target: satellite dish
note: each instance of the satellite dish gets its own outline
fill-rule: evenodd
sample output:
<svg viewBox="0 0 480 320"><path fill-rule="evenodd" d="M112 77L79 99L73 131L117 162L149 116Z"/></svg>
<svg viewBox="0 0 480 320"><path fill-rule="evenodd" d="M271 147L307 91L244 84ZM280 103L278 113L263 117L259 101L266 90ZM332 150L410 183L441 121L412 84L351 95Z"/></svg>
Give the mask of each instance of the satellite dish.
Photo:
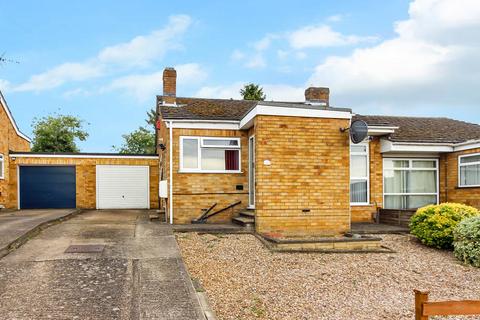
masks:
<svg viewBox="0 0 480 320"><path fill-rule="evenodd" d="M350 128L349 127L351 141L355 144L357 144L361 142L367 137L368 133L368 126L366 122L362 120L356 120L351 123Z"/></svg>

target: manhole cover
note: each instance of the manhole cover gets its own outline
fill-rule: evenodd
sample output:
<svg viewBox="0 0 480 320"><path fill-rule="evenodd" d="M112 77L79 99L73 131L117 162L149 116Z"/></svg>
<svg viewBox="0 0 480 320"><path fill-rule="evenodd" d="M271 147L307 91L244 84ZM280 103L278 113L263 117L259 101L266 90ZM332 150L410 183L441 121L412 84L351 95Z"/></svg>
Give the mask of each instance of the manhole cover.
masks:
<svg viewBox="0 0 480 320"><path fill-rule="evenodd" d="M65 253L99 253L103 251L105 246L103 245L70 245L65 251Z"/></svg>

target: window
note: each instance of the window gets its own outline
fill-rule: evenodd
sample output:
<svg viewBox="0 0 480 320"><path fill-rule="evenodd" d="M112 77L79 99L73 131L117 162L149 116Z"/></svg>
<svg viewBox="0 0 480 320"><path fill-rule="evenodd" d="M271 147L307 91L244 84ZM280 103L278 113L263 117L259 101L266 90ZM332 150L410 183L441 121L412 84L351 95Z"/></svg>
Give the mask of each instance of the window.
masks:
<svg viewBox="0 0 480 320"><path fill-rule="evenodd" d="M369 154L368 156L369 147L368 143L361 143L359 144L352 144L350 147L350 200L351 204L369 204Z"/></svg>
<svg viewBox="0 0 480 320"><path fill-rule="evenodd" d="M474 154L470 155L459 156L459 187L471 187L473 186L480 187L480 154Z"/></svg>
<svg viewBox="0 0 480 320"><path fill-rule="evenodd" d="M203 137L190 137L184 136L180 138L180 170L183 172L209 172L213 173L230 172L240 172L240 138L225 138Z"/></svg>
<svg viewBox="0 0 480 320"><path fill-rule="evenodd" d="M4 164L5 160L3 159L5 159L3 155L1 153L0 156L0 179L4 179Z"/></svg>
<svg viewBox="0 0 480 320"><path fill-rule="evenodd" d="M434 159L384 159L384 207L388 209L415 209L430 204L438 203L438 161Z"/></svg>

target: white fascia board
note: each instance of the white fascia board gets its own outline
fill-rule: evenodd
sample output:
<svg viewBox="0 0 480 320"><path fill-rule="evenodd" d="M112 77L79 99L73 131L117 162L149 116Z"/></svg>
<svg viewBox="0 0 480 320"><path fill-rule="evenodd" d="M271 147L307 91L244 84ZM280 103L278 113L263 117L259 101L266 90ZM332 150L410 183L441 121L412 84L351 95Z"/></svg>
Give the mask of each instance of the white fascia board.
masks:
<svg viewBox="0 0 480 320"><path fill-rule="evenodd" d="M283 116L294 117L321 118L340 119L351 119L352 116L350 112L327 110L314 109L300 108L278 107L263 105L259 104L249 112L240 122L240 129L246 129L250 127L254 118L259 115Z"/></svg>
<svg viewBox="0 0 480 320"><path fill-rule="evenodd" d="M18 127L9 109L5 99L4 98L2 93L0 91L0 104L1 104L11 123L15 130L16 134L30 143L31 143L31 139L21 132Z"/></svg>
<svg viewBox="0 0 480 320"><path fill-rule="evenodd" d="M414 153L433 153L452 152L455 150L451 144L438 144L416 143L393 142L385 139L381 139L381 153L395 152Z"/></svg>
<svg viewBox="0 0 480 320"><path fill-rule="evenodd" d="M478 148L480 148L480 140L473 140L469 141L457 144L454 147L454 151L461 151L473 149Z"/></svg>
<svg viewBox="0 0 480 320"><path fill-rule="evenodd" d="M368 135L373 136L385 135L394 133L396 129L400 128L399 127L395 127L377 126L370 126L369 124L368 129Z"/></svg>
<svg viewBox="0 0 480 320"><path fill-rule="evenodd" d="M18 153L13 154L9 154L10 158L21 158L25 157L32 158L79 158L112 159L158 159L160 156L147 156L135 155L137 156L129 155L124 155L126 156L118 155L84 155L80 154L76 155L70 155L48 154L32 154L24 153L26 154Z"/></svg>
<svg viewBox="0 0 480 320"><path fill-rule="evenodd" d="M207 129L230 130L238 130L240 129L239 125L240 121L220 120L217 121L213 120L172 120L164 119L167 128L169 128L171 122L172 128L195 129Z"/></svg>

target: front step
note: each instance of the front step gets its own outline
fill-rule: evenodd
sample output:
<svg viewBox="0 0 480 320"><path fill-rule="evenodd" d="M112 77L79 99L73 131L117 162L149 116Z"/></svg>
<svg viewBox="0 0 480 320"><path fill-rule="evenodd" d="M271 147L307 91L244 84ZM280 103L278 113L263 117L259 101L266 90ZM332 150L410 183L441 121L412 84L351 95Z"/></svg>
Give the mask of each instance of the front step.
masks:
<svg viewBox="0 0 480 320"><path fill-rule="evenodd" d="M243 226L247 228L253 228L253 227L255 223L255 219L253 218L241 216L237 216L232 218L232 222L239 225Z"/></svg>
<svg viewBox="0 0 480 320"><path fill-rule="evenodd" d="M254 229L255 223L255 210L250 209L247 209L240 211L238 216L232 218L232 222L234 223L242 226L249 229Z"/></svg>
<svg viewBox="0 0 480 320"><path fill-rule="evenodd" d="M239 211L240 216L248 217L253 218L255 218L255 211L251 209L246 209L244 210L240 212Z"/></svg>

